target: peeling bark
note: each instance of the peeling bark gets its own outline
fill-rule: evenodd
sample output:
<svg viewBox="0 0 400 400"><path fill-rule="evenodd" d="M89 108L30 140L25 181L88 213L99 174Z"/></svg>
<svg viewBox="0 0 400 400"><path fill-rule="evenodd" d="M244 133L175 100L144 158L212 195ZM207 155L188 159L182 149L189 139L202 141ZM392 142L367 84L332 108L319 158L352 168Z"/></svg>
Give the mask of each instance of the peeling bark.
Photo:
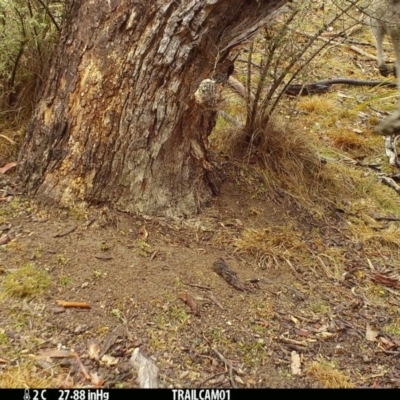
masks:
<svg viewBox="0 0 400 400"><path fill-rule="evenodd" d="M69 206L78 202L92 204L107 203L122 211L169 215L187 215L197 212L216 190L207 153L207 138L214 126L216 111L197 103L194 95L201 81L226 73L229 67L229 52L250 38L271 16L272 11L283 4L285 0L159 0L148 2L133 0L70 0L56 55L43 94L27 132L26 140L21 152L19 171L27 193L62 206Z"/></svg>

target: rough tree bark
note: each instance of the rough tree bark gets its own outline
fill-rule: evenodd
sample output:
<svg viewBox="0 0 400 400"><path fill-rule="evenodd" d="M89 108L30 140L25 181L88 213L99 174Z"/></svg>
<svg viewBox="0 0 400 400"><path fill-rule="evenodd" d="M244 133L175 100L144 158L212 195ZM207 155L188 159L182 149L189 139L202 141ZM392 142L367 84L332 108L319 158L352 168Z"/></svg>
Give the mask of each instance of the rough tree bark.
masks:
<svg viewBox="0 0 400 400"><path fill-rule="evenodd" d="M207 157L207 138L214 126L216 112L198 104L194 95L201 81L227 71L229 52L254 34L271 16L272 11L283 4L286 0L96 0L70 0L55 58L42 96L27 132L26 140L21 152L19 171L27 193L62 206L69 206L78 202L90 204L108 203L123 211L170 215L187 215L196 212L202 204L208 200L216 189L211 179L211 167Z"/></svg>

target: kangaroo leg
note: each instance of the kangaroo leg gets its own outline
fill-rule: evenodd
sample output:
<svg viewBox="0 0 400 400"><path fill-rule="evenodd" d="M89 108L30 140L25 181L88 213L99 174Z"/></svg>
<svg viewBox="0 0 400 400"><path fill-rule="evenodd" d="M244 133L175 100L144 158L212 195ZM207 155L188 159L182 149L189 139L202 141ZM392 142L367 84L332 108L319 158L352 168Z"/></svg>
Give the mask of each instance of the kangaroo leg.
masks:
<svg viewBox="0 0 400 400"><path fill-rule="evenodd" d="M393 29L392 28L391 35L391 39L393 46L395 54L396 59L395 64L395 75L397 78L398 84L398 88L400 91L400 26Z"/></svg>
<svg viewBox="0 0 400 400"><path fill-rule="evenodd" d="M385 28L381 25L380 26L379 21L374 20L372 23L372 30L374 34L376 41L377 53L378 67L381 75L386 77L390 75L391 72L389 67L386 64L384 60L383 51L383 42L386 32Z"/></svg>

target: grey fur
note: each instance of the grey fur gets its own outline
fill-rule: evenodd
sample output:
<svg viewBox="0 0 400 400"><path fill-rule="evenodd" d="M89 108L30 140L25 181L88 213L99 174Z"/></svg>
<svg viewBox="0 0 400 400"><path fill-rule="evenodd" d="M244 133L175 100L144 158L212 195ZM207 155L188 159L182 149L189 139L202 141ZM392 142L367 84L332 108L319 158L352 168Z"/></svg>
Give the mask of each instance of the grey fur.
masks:
<svg viewBox="0 0 400 400"><path fill-rule="evenodd" d="M371 0L367 7L372 30L376 39L378 66L381 74L388 77L390 70L387 66L384 60L383 49L383 41L386 35L390 37L394 50L396 59L394 72L397 77L397 84L400 91L400 0ZM397 110L383 120L374 130L378 133L388 135L400 133L400 103Z"/></svg>
<svg viewBox="0 0 400 400"><path fill-rule="evenodd" d="M399 67L400 53L400 0L371 0L369 11L371 27L376 40L378 66L382 75L387 76L389 75L390 71L384 60L383 49L383 42L385 35L389 36L393 46L396 57L396 70L399 71L398 75L398 83L400 87L400 71Z"/></svg>

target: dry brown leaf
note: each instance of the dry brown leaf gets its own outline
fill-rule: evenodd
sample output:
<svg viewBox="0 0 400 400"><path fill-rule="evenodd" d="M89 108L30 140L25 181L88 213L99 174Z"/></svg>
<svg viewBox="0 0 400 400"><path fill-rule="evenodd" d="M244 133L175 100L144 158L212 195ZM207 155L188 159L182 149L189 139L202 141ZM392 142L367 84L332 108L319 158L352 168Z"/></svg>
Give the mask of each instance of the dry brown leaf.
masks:
<svg viewBox="0 0 400 400"><path fill-rule="evenodd" d="M138 231L138 235L144 240L146 240L149 234L144 225L140 227Z"/></svg>
<svg viewBox="0 0 400 400"><path fill-rule="evenodd" d="M381 274L377 273L372 276L371 279L377 283L392 287L397 287L399 283L399 280L395 278L391 278Z"/></svg>
<svg viewBox="0 0 400 400"><path fill-rule="evenodd" d="M6 235L0 238L0 246L3 245L4 245L10 242L11 240L11 238L7 235Z"/></svg>
<svg viewBox="0 0 400 400"><path fill-rule="evenodd" d="M99 359L100 351L100 347L98 343L92 342L90 342L88 348L88 354L89 358L97 360Z"/></svg>
<svg viewBox="0 0 400 400"><path fill-rule="evenodd" d="M297 330L295 330L296 335L304 337L309 337L313 335L314 334L310 331L305 330L301 329Z"/></svg>
<svg viewBox="0 0 400 400"><path fill-rule="evenodd" d="M239 376L235 376L235 378L234 378L237 383L241 385L245 385L245 383Z"/></svg>
<svg viewBox="0 0 400 400"><path fill-rule="evenodd" d="M192 312L195 316L200 316L200 315L197 304L195 302L193 298L190 294L186 293L182 293L177 297L186 303L190 308Z"/></svg>
<svg viewBox="0 0 400 400"><path fill-rule="evenodd" d="M396 344L390 340L386 338L382 337L379 338L379 339L381 343L385 345L387 348L391 348L396 347Z"/></svg>
<svg viewBox="0 0 400 400"><path fill-rule="evenodd" d="M101 376L99 376L97 372L93 372L95 373L91 373L90 372L91 382L94 386L99 387L103 386L105 381L104 380Z"/></svg>

